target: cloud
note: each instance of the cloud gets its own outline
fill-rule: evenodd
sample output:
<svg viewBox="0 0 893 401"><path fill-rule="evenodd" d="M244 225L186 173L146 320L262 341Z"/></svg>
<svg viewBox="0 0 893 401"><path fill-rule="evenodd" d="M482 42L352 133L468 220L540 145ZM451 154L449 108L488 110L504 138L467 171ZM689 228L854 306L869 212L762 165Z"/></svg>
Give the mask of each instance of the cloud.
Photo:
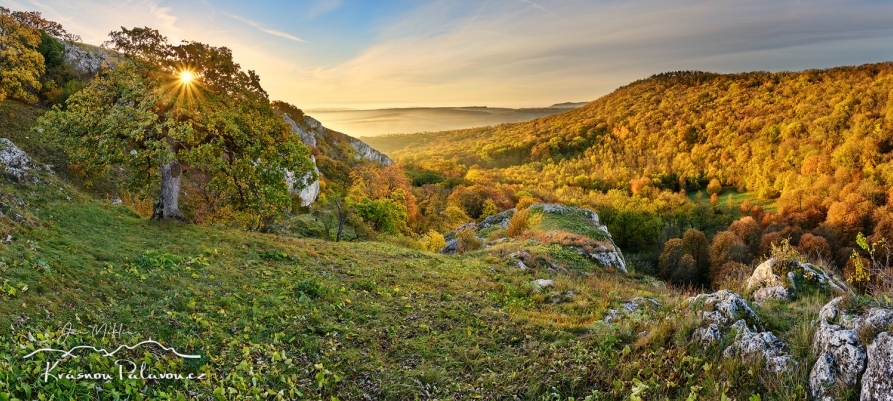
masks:
<svg viewBox="0 0 893 401"><path fill-rule="evenodd" d="M341 6L341 0L319 0L316 4L305 16L306 19L313 19L320 16L331 12L337 9Z"/></svg>
<svg viewBox="0 0 893 401"><path fill-rule="evenodd" d="M294 41L299 42L306 43L308 42L300 38L284 32L263 27L262 25L256 22L234 15L226 13L221 12L222 14L234 19L245 23L261 31L274 36L280 37Z"/></svg>
<svg viewBox="0 0 893 401"><path fill-rule="evenodd" d="M893 53L893 2L818 0L802 6L791 0L741 0L625 1L516 1L483 0L473 3L443 0L421 6L380 28L377 42L353 59L309 74L300 92L321 103L386 104L424 103L431 105L481 104L515 106L532 106L564 101L593 99L631 81L664 71L691 69L724 72L803 69L877 62Z"/></svg>

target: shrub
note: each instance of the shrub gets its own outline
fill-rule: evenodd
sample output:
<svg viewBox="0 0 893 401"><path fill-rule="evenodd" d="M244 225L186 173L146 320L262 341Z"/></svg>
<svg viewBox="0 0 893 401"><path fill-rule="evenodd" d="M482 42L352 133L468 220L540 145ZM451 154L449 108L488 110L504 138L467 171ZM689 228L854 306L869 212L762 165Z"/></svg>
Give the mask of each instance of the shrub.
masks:
<svg viewBox="0 0 893 401"><path fill-rule="evenodd" d="M516 205L516 209L519 211L523 209L527 209L529 206L542 201L537 198L524 196L520 198Z"/></svg>
<svg viewBox="0 0 893 401"><path fill-rule="evenodd" d="M708 194L718 194L722 192L722 188L721 184L718 179L714 178L712 178L708 185L706 189Z"/></svg>
<svg viewBox="0 0 893 401"><path fill-rule="evenodd" d="M466 228L461 230L456 233L456 237L458 244L457 252L461 254L479 249L483 242L479 240L476 235L476 231L472 228Z"/></svg>
<svg viewBox="0 0 893 401"><path fill-rule="evenodd" d="M509 221L507 229L507 235L510 237L517 237L523 234L527 231L534 228L540 224L543 218L541 214L537 214L533 212L528 208L517 210Z"/></svg>
<svg viewBox="0 0 893 401"><path fill-rule="evenodd" d="M497 207L495 203L492 199L486 199L483 205L483 209L479 218L484 219L490 216L494 215L498 213Z"/></svg>
<svg viewBox="0 0 893 401"><path fill-rule="evenodd" d="M438 252L443 249L446 244L444 236L438 232L434 230L429 230L429 232L423 237L423 241L425 245L425 249L430 252Z"/></svg>

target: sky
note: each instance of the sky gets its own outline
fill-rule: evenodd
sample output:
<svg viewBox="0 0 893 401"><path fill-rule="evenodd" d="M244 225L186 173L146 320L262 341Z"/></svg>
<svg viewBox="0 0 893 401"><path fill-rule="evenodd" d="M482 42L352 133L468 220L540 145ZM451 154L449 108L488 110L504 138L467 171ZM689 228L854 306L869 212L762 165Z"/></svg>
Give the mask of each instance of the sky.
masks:
<svg viewBox="0 0 893 401"><path fill-rule="evenodd" d="M437 1L377 0L373 1L333 0L247 1L225 0L0 0L0 4L14 10L41 11L46 18L60 22L68 31L80 35L85 43L100 45L112 30L142 26L156 28L172 42L192 40L230 48L242 68L256 70L271 99L283 100L305 109L467 106L528 107L593 100L635 80L666 71L699 70L723 73L749 71L795 71L893 60L893 0L443 0Z"/></svg>

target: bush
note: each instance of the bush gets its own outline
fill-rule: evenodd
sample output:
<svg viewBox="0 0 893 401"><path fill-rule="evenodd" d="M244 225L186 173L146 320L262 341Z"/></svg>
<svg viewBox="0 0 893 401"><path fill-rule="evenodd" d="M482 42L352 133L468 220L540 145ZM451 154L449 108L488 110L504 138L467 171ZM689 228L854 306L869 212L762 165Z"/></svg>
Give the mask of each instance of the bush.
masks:
<svg viewBox="0 0 893 401"><path fill-rule="evenodd" d="M423 241L425 245L425 248L427 251L436 253L443 249L446 244L444 236L438 232L434 230L429 230L429 232L423 237Z"/></svg>
<svg viewBox="0 0 893 401"><path fill-rule="evenodd" d="M476 231L472 228L467 228L457 232L456 237L458 244L457 252L461 254L479 249L483 242L479 240L476 235Z"/></svg>
<svg viewBox="0 0 893 401"><path fill-rule="evenodd" d="M708 185L706 189L708 194L712 195L714 194L718 194L722 192L722 186L718 179L714 178L712 178Z"/></svg>
<svg viewBox="0 0 893 401"><path fill-rule="evenodd" d="M520 198L515 207L519 211L523 209L526 209L533 204L541 202L541 200L537 198L525 196Z"/></svg>
<svg viewBox="0 0 893 401"><path fill-rule="evenodd" d="M483 205L483 209L479 218L482 220L490 216L494 215L498 213L497 207L495 203L492 199L486 199Z"/></svg>
<svg viewBox="0 0 893 401"><path fill-rule="evenodd" d="M528 208L517 210L509 221L507 228L507 235L510 237L517 237L523 234L527 231L536 227L541 223L543 218L541 214L537 214L533 212Z"/></svg>

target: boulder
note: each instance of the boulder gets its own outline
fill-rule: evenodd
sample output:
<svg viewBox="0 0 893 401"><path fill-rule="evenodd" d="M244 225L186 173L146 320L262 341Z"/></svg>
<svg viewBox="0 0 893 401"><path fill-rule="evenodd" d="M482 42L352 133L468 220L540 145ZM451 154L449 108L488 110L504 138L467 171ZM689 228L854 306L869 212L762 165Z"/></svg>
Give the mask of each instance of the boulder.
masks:
<svg viewBox="0 0 893 401"><path fill-rule="evenodd" d="M7 177L13 181L20 182L27 180L30 176L28 172L34 165L32 160L27 154L6 138L0 138L0 167Z"/></svg>
<svg viewBox="0 0 893 401"><path fill-rule="evenodd" d="M738 357L746 359L758 359L762 358L765 362L768 369L773 372L789 372L798 365L786 352L786 347L784 343L771 332L751 332L746 326L746 324L740 324L737 336L733 344L726 348L723 352L723 356L727 358Z"/></svg>
<svg viewBox="0 0 893 401"><path fill-rule="evenodd" d="M786 287L780 286L769 287L765 287L761 288L753 293L752 297L755 302L761 302L767 300L788 300L791 298L791 294Z"/></svg>
<svg viewBox="0 0 893 401"><path fill-rule="evenodd" d="M816 400L833 400L838 399L840 395L854 388L865 368L867 356L865 348L859 341L855 331L846 329L823 320L815 335L813 350L818 356L818 360L810 372L808 383L809 394Z"/></svg>
<svg viewBox="0 0 893 401"><path fill-rule="evenodd" d="M827 272L819 266L791 259L781 261L771 258L757 266L746 284L746 290L754 292L752 296L755 302L769 299L786 300L795 297L799 286L813 286L823 291L840 295L852 294L852 291L843 280Z"/></svg>
<svg viewBox="0 0 893 401"><path fill-rule="evenodd" d="M714 323L720 325L725 325L742 320L756 329L759 324L759 320L755 313L741 296L729 290L721 290L711 294L700 294L687 300L690 308L698 310L698 314L705 320L710 323Z"/></svg>
<svg viewBox="0 0 893 401"><path fill-rule="evenodd" d="M554 282L553 280L545 279L538 279L533 281L534 285L540 288L545 288L554 287Z"/></svg>
<svg viewBox="0 0 893 401"><path fill-rule="evenodd" d="M867 367L862 378L862 383L860 401L893 401L893 335L889 332L881 332L874 340L867 350Z"/></svg>
<svg viewBox="0 0 893 401"><path fill-rule="evenodd" d="M457 239L450 239L446 244L439 252L441 254L449 255L453 255L457 253L458 251L459 243Z"/></svg>

